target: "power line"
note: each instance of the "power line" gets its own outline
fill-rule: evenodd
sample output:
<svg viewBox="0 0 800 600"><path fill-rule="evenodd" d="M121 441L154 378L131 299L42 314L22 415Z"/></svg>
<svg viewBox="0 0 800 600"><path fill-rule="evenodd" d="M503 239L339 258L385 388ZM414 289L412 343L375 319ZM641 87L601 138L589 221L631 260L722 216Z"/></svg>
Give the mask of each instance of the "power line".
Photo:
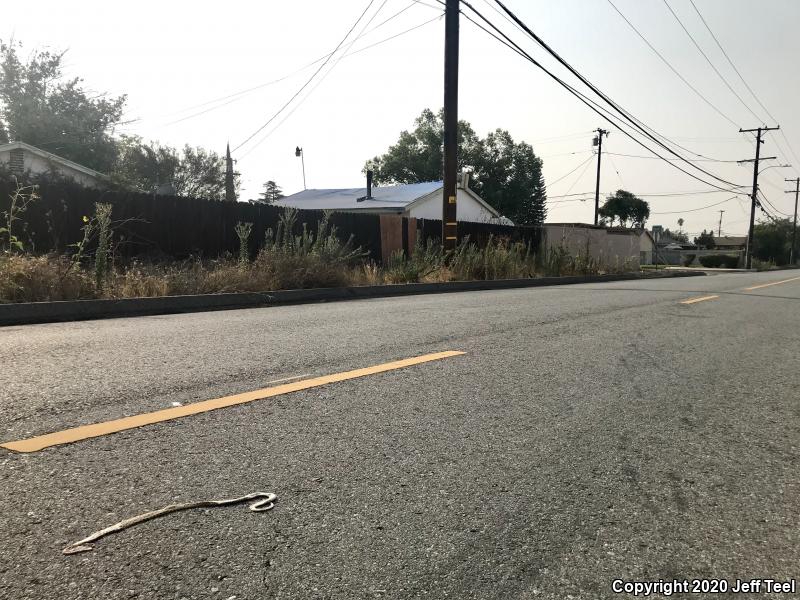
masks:
<svg viewBox="0 0 800 600"><path fill-rule="evenodd" d="M190 115L165 123L164 126L175 124L207 113L230 104L240 99L250 93L284 81L302 72L324 60L334 53L328 53L311 62L279 78L265 82L198 104L176 111L170 114L178 114L204 107L224 101L228 101ZM415 1L409 4L369 30L364 35L370 34L419 3ZM397 34L365 47L359 49L346 55L351 56L369 48L390 40L401 34Z"/></svg>
<svg viewBox="0 0 800 600"><path fill-rule="evenodd" d="M662 212L654 212L650 215L658 215L679 214L692 212L696 212L717 206L728 202L736 198L736 196L727 199L720 202L697 208L693 209L689 209L676 211Z"/></svg>
<svg viewBox="0 0 800 600"><path fill-rule="evenodd" d="M778 122L757 95L745 79L728 54L693 0L690 0L690 2L702 22L724 56L745 87L772 122ZM800 159L794 151L788 138L783 130L780 130L780 134L784 139L792 155L792 159L800 163Z"/></svg>
<svg viewBox="0 0 800 600"><path fill-rule="evenodd" d="M615 156L635 158L645 159L658 160L658 157L654 156L635 155L631 154L617 153L607 153L605 154L610 154ZM737 163L740 161L734 160L706 159L694 159L694 162L706 162L729 163ZM665 159L670 161L678 159Z"/></svg>
<svg viewBox="0 0 800 600"><path fill-rule="evenodd" d="M702 48L686 27L677 14L670 5L668 0L662 0L670 12L697 49L712 69L739 101L753 116L757 121L761 120L757 114L747 105L741 97L734 89L722 74L716 67Z"/></svg>
<svg viewBox="0 0 800 600"><path fill-rule="evenodd" d="M619 172L619 171L616 166L610 153L606 152L607 157L608 156L613 168L615 171L620 181L621 185L622 185L624 189L626 187Z"/></svg>
<svg viewBox="0 0 800 600"><path fill-rule="evenodd" d="M369 0L368 4L350 28L331 53L327 57L316 71L312 75L295 93L279 110L232 150L234 152L250 141L254 137L270 124L285 108L289 106L310 83L325 66L344 43L372 6L375 0Z"/></svg>
<svg viewBox="0 0 800 600"><path fill-rule="evenodd" d="M620 115L636 129L669 153L682 160L699 171L716 180L729 185L736 185L696 165L676 152L654 136L664 139L677 147L681 147L642 122L610 98L589 81L534 32L499 0L494 1L516 22L524 29L529 36L533 39L554 58Z"/></svg>
<svg viewBox="0 0 800 600"><path fill-rule="evenodd" d="M592 160L592 155L586 159L578 164L576 167L554 181L548 183L547 186L551 186L561 181L576 171L583 166L588 162Z"/></svg>
<svg viewBox="0 0 800 600"><path fill-rule="evenodd" d="M620 10L611 0L606 0L625 21L630 27L681 81L691 89L696 95L721 116L733 125L739 127L736 122L724 113L689 82L647 39Z"/></svg>
<svg viewBox="0 0 800 600"><path fill-rule="evenodd" d="M584 168L578 176L573 183L568 189L566 193L569 194L571 191L579 181L581 181L583 177L588 169L591 163L587 161L585 164Z"/></svg>
<svg viewBox="0 0 800 600"><path fill-rule="evenodd" d="M776 208L767 198L765 194L760 190L757 191L763 201L776 213L782 215L786 217L790 217L791 215L784 213Z"/></svg>
<svg viewBox="0 0 800 600"><path fill-rule="evenodd" d="M471 22L536 66L575 96L595 112L611 123L617 126L622 133L650 152L661 158L663 157L628 132L603 108L557 76L533 58L489 20L467 2L461 1L501 35L505 40L500 38L464 14ZM499 1L495 0L499 6L520 23L525 30L583 82L602 98L626 119L639 131L643 133L658 145L696 169L722 182L735 187L739 186L716 176L695 165L655 138L649 133L645 131L641 124L607 97L563 60ZM725 189L713 183L708 182L676 165L666 161L678 170L703 183L721 190Z"/></svg>
<svg viewBox="0 0 800 600"><path fill-rule="evenodd" d="M420 28L444 17L444 13L417 25L374 44L362 48L351 53L342 55L308 92L276 125L246 151L240 155L240 159L244 158L259 146L277 130L308 98L327 77L334 69L341 59L358 53L368 49L376 45L381 44Z"/></svg>
<svg viewBox="0 0 800 600"><path fill-rule="evenodd" d="M744 85L759 105L773 122L778 122L770 113L749 85L733 62L717 37L712 30L693 0L689 0L701 20L723 54ZM757 121L763 120L756 116Z"/></svg>

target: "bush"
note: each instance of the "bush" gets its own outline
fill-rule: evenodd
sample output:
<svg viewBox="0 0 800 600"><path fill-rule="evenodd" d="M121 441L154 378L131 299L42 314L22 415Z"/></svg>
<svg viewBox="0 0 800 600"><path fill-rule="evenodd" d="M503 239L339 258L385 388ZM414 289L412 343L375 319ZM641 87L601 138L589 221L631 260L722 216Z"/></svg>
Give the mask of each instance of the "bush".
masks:
<svg viewBox="0 0 800 600"><path fill-rule="evenodd" d="M697 256L696 254L688 254L684 256L683 261L683 266L688 267L694 262Z"/></svg>
<svg viewBox="0 0 800 600"><path fill-rule="evenodd" d="M2 255L0 259L0 303L71 300L96 297L95 285L92 278L75 266L73 262L64 257L48 256L33 257L28 255Z"/></svg>
<svg viewBox="0 0 800 600"><path fill-rule="evenodd" d="M406 257L403 250L396 250L389 258L383 272L383 277L386 283L412 283L421 281L427 278L437 271L441 270L444 264L445 256L443 250L437 240L430 239L424 247L419 238L410 257Z"/></svg>
<svg viewBox="0 0 800 600"><path fill-rule="evenodd" d="M706 255L699 258L701 265L707 268L718 268L722 265L723 259L723 255Z"/></svg>
<svg viewBox="0 0 800 600"><path fill-rule="evenodd" d="M249 270L256 280L263 281L267 286L262 290L279 289L294 289L318 287L334 287L347 285L354 265L363 260L367 253L358 248L354 248L352 235L347 242L342 242L336 234L336 228L329 225L329 216L327 212L317 224L316 232L312 233L303 222L301 235L294 235L297 213L293 210L285 210L282 215L276 230L268 229L265 236L265 243Z"/></svg>
<svg viewBox="0 0 800 600"><path fill-rule="evenodd" d="M701 256L699 260L702 265L707 268L737 268L739 263L739 255L732 255L716 254L712 255Z"/></svg>
<svg viewBox="0 0 800 600"><path fill-rule="evenodd" d="M725 268L737 268L739 264L740 259L738 255L724 255L722 258L722 263Z"/></svg>

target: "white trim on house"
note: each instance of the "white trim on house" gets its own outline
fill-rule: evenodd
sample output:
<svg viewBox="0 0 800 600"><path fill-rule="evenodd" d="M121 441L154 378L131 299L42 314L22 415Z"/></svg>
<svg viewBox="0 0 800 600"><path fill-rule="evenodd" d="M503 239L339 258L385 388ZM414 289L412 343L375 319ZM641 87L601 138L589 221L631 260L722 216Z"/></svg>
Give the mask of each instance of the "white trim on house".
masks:
<svg viewBox="0 0 800 600"><path fill-rule="evenodd" d="M106 181L110 178L104 174L39 148L23 142L16 141L0 145L0 152L11 151L21 149L35 155L47 160L61 165L102 181Z"/></svg>

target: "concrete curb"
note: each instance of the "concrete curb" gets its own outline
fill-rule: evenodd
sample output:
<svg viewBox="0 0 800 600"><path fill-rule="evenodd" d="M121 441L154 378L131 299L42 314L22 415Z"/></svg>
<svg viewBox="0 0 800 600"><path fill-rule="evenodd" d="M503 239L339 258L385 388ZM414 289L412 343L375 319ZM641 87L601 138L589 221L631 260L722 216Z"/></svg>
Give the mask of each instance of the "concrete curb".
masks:
<svg viewBox="0 0 800 600"><path fill-rule="evenodd" d="M585 283L696 276L704 276L703 272L672 271L656 273L632 273L616 275L581 276L501 280L403 284L373 286L287 290L259 293L238 293L122 299L116 300L89 300L4 304L0 304L0 326L58 322L236 309L337 300L361 299L435 293L537 287Z"/></svg>

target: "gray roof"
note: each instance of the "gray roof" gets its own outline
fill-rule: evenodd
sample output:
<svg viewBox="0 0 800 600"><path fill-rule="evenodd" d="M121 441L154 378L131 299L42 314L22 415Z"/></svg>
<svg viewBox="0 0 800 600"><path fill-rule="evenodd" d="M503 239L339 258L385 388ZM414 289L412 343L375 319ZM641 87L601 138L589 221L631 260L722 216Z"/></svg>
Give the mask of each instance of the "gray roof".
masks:
<svg viewBox="0 0 800 600"><path fill-rule="evenodd" d="M404 210L406 206L417 200L441 189L444 184L440 181L378 187L372 187L372 199L359 201L357 200L366 196L366 187L339 189L310 189L287 196L275 202L275 206L282 206L313 210L348 210L371 209L396 209L400 211Z"/></svg>
<svg viewBox="0 0 800 600"><path fill-rule="evenodd" d="M747 236L728 236L718 237L714 236L714 242L716 247L742 247L746 246L747 242Z"/></svg>

